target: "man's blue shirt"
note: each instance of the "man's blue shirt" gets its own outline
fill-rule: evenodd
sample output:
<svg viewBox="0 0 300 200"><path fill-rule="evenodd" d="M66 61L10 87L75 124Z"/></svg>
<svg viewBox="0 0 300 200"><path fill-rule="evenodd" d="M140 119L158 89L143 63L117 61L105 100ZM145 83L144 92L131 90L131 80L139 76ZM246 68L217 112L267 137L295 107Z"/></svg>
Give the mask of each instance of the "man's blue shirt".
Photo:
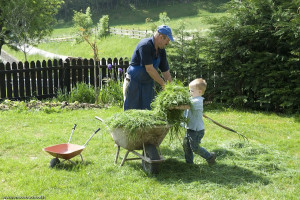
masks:
<svg viewBox="0 0 300 200"><path fill-rule="evenodd" d="M154 40L152 36L151 38L146 38L141 40L136 47L134 51L132 56L130 65L133 66L143 66L153 64L153 60L156 59L157 59L156 52L154 44ZM161 71L161 72L165 72L169 70L169 65L166 57L166 53L165 49L159 49L160 61L160 63L158 67Z"/></svg>

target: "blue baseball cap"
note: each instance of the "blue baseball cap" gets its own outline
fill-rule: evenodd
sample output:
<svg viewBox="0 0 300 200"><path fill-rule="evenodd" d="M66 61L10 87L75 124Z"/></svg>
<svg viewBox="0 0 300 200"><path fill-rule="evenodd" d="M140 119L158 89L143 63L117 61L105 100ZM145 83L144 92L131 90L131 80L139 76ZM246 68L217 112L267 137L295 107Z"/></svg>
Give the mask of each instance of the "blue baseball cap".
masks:
<svg viewBox="0 0 300 200"><path fill-rule="evenodd" d="M169 39L173 42L174 40L172 36L172 33L171 28L166 25L162 25L158 27L157 31L162 34L167 35Z"/></svg>

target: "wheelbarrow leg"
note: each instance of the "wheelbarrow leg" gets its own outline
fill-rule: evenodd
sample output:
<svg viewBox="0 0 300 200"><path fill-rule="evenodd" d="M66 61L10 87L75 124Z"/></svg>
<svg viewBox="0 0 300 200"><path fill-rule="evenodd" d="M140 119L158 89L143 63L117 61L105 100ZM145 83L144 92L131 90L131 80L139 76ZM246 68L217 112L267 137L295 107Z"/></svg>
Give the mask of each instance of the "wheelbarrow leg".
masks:
<svg viewBox="0 0 300 200"><path fill-rule="evenodd" d="M117 145L117 150L115 159L114 163L116 166L117 162L119 155L120 147L121 146Z"/></svg>
<svg viewBox="0 0 300 200"><path fill-rule="evenodd" d="M76 165L76 163L70 160L66 160L68 161L74 165Z"/></svg>
<svg viewBox="0 0 300 200"><path fill-rule="evenodd" d="M82 162L84 162L83 157L80 153L80 156L82 160Z"/></svg>
<svg viewBox="0 0 300 200"><path fill-rule="evenodd" d="M126 161L126 159L130 151L128 150L125 154L125 155L120 165L121 166L123 166L125 161Z"/></svg>

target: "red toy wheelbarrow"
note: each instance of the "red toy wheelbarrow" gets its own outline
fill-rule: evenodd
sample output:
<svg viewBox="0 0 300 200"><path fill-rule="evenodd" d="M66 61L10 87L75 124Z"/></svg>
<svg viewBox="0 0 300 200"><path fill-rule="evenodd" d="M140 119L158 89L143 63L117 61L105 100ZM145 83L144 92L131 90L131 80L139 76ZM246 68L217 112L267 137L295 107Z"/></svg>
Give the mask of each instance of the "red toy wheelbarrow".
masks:
<svg viewBox="0 0 300 200"><path fill-rule="evenodd" d="M50 163L49 167L52 168L56 165L63 162L67 160L73 164L75 164L74 162L70 160L72 158L78 155L80 155L83 163L83 158L81 154L81 153L87 144L91 139L100 129L99 127L95 132L94 132L83 146L74 144L70 144L71 139L74 131L76 127L76 124L75 124L72 130L71 136L70 137L68 143L60 144L44 148L43 150L55 157L50 162ZM59 158L64 159L62 162L60 162Z"/></svg>

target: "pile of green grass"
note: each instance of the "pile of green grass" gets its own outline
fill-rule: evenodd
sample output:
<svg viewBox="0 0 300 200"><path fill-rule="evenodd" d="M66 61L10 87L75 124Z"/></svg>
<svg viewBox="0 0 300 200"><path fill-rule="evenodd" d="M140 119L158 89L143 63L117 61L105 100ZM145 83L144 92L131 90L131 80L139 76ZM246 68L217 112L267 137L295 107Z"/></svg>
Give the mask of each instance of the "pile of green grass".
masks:
<svg viewBox="0 0 300 200"><path fill-rule="evenodd" d="M136 129L144 129L157 126L163 125L167 125L167 121L160 115L157 114L157 112L150 110L139 110L131 109L133 110L128 110L124 112L116 113L113 117L109 119L107 123L110 128L111 126L111 129L118 128L122 128L129 132L132 136L133 138L136 133Z"/></svg>
<svg viewBox="0 0 300 200"><path fill-rule="evenodd" d="M182 105L190 105L190 97L189 93L182 83L178 82L173 82L165 85L165 89L160 92L157 96L154 101L151 105L154 110L127 110L123 112L116 114L109 119L107 123L110 129L122 128L129 132L132 138L135 138L137 133L136 129L140 128L144 129L149 128L156 126L163 125L168 125L172 127L171 132L172 135L178 135L180 127L180 123L185 121L183 117L183 110L171 109L170 108L175 106Z"/></svg>

